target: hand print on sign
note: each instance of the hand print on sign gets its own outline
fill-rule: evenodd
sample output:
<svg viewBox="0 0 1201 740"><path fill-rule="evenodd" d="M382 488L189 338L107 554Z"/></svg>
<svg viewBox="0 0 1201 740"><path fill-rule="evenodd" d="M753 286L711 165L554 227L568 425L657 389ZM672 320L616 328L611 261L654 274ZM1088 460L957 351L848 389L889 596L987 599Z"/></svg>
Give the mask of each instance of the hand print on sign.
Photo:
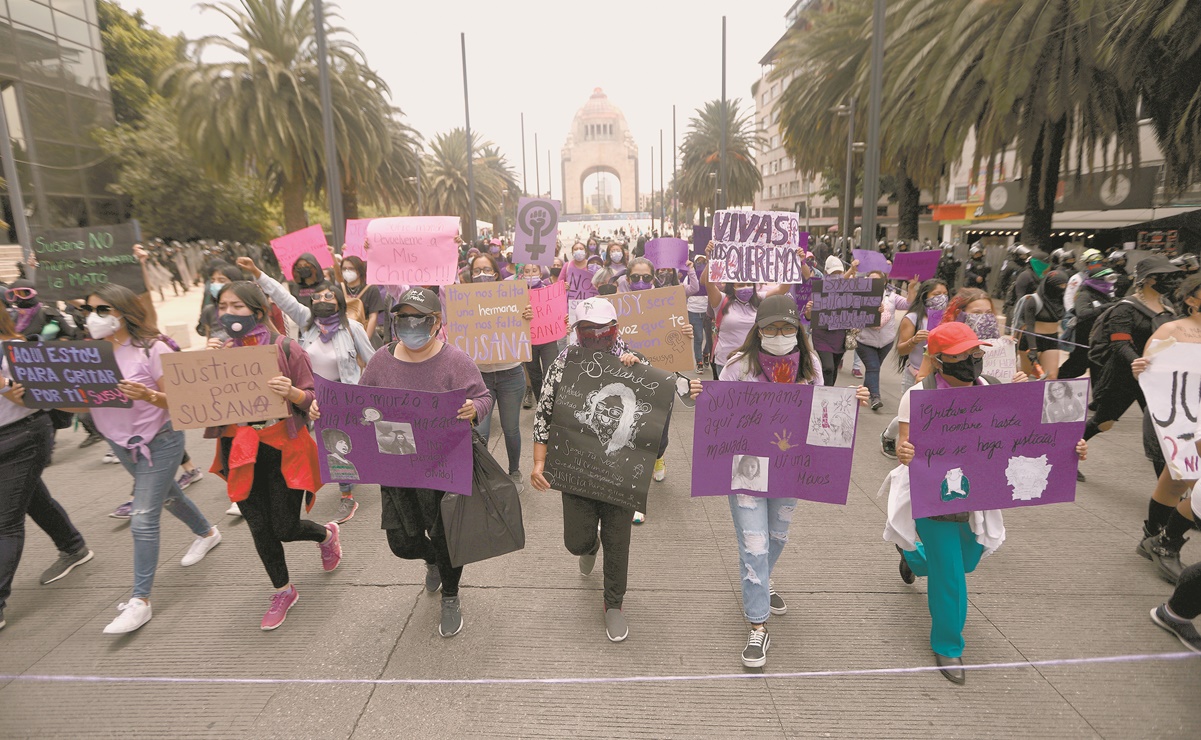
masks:
<svg viewBox="0 0 1201 740"><path fill-rule="evenodd" d="M772 444L782 451L787 451L795 446L791 443L790 434L786 429L784 431L775 433Z"/></svg>

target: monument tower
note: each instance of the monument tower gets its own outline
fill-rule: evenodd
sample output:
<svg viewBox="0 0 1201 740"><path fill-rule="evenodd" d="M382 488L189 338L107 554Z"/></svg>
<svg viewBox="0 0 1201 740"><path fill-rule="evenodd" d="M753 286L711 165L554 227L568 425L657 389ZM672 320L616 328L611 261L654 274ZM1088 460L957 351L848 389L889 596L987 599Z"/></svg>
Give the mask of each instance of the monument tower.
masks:
<svg viewBox="0 0 1201 740"><path fill-rule="evenodd" d="M561 154L562 178L564 197L563 209L566 214L583 214L585 201L584 182L591 175L602 172L611 174L618 179L620 186L620 199L619 210L624 213L636 213L639 188L638 175L638 149L621 110L611 103L601 88L596 87L588 101L576 113Z"/></svg>

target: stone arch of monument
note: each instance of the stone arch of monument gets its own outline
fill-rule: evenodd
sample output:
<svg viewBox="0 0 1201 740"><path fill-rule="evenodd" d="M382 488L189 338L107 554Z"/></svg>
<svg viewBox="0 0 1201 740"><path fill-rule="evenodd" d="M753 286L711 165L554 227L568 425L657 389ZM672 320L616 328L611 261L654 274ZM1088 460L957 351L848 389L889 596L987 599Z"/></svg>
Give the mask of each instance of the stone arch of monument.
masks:
<svg viewBox="0 0 1201 740"><path fill-rule="evenodd" d="M564 194L564 214L583 214L587 195L584 191L584 182L587 177L598 172L606 172L615 176L620 184L620 212L636 213L639 188L638 177L638 149L621 110L611 103L599 86L593 92L587 103L578 110L574 118L561 155L562 178Z"/></svg>

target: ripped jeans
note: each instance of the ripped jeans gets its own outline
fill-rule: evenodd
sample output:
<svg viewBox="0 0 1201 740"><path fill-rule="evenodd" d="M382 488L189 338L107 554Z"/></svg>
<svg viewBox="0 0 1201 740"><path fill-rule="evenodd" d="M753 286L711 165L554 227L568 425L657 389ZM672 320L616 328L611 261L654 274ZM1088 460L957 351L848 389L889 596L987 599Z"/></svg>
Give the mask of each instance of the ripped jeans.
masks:
<svg viewBox="0 0 1201 740"><path fill-rule="evenodd" d="M788 541L788 531L797 503L796 498L767 498L734 493L728 497L738 541L744 613L747 620L753 624L765 624L770 614L770 573Z"/></svg>

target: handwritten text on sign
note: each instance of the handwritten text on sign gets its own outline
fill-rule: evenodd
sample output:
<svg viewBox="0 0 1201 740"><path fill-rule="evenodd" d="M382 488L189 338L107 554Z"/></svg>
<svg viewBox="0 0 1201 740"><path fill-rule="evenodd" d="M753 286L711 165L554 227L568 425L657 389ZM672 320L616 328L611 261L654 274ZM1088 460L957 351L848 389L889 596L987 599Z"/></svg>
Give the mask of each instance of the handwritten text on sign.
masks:
<svg viewBox="0 0 1201 740"><path fill-rule="evenodd" d="M456 418L457 410L465 403L466 395L462 390L436 393L342 384L315 376L315 391L321 415L314 428L318 445L322 481L371 483L399 487L423 488L471 495L472 475L471 423Z"/></svg>
<svg viewBox="0 0 1201 740"><path fill-rule="evenodd" d="M803 281L801 259L797 248L808 244L807 234L802 238L796 214L788 212L746 211L718 211L715 216L713 238L714 248L709 264L710 280L714 282L795 284Z"/></svg>
<svg viewBox="0 0 1201 740"><path fill-rule="evenodd" d="M140 295L146 291L141 262L133 255L133 245L140 241L140 230L135 222L125 224L83 228L34 231L32 238L32 248L39 262L36 274L38 292L42 301L66 300L85 297L97 287L107 284L121 285Z"/></svg>
<svg viewBox="0 0 1201 740"><path fill-rule="evenodd" d="M740 494L778 498L795 498L845 505L848 493L858 406L853 389L795 384L715 381L704 383L704 390L697 400L694 428L692 496Z"/></svg>
<svg viewBox="0 0 1201 740"><path fill-rule="evenodd" d="M913 516L920 517L1074 501L1078 459L1074 449L1084 432L1083 407L1078 420L1043 424L1045 382L1032 382L1012 384L912 391L909 435L917 453L909 468Z"/></svg>
<svg viewBox="0 0 1201 740"><path fill-rule="evenodd" d="M367 242L369 283L380 285L448 285L456 281L458 247L455 239L459 230L459 219L454 217L393 217L373 219L367 229Z"/></svg>
<svg viewBox="0 0 1201 740"><path fill-rule="evenodd" d="M321 269L333 267L333 259L329 251L322 225L315 224L305 228L271 240L271 246L287 280L294 280L292 270L294 262L306 253L312 254Z"/></svg>
<svg viewBox="0 0 1201 740"><path fill-rule="evenodd" d="M132 404L117 387L122 375L114 356L113 345L106 341L56 341L43 343L4 342L4 350L12 379L25 387L24 405L29 408L47 408L81 406L109 408L129 408Z"/></svg>
<svg viewBox="0 0 1201 740"><path fill-rule="evenodd" d="M243 422L255 422L287 418L290 412L286 401L267 386L268 381L281 374L278 365L278 349L273 345L165 354L161 357L163 369L162 386L168 398L173 427L177 430L220 426Z"/></svg>
<svg viewBox="0 0 1201 740"><path fill-rule="evenodd" d="M560 280L547 286L529 291L532 319L530 329L531 344L540 345L559 340L566 336L567 332L566 320L568 308L566 284Z"/></svg>
<svg viewBox="0 0 1201 740"><path fill-rule="evenodd" d="M1152 347L1151 366L1139 376L1139 383L1145 395L1151 420L1170 474L1176 480L1195 480L1201 477L1196 436L1201 409L1201 344L1178 343L1159 351Z"/></svg>
<svg viewBox="0 0 1201 740"><path fill-rule="evenodd" d="M614 304L618 315L619 335L631 348L647 357L653 367L670 372L690 372L695 370L696 361L692 354L693 342L681 329L688 324L686 292L682 285L602 296Z"/></svg>
<svg viewBox="0 0 1201 740"><path fill-rule="evenodd" d="M870 278L826 278L814 281L812 299L812 320L816 326L826 330L860 329L880 326L881 320L880 308L886 280Z"/></svg>
<svg viewBox="0 0 1201 740"><path fill-rule="evenodd" d="M532 360L530 324L522 315L530 304L527 285L519 281L496 282L448 285L444 287L446 332L450 343L467 354L478 364L525 362Z"/></svg>

